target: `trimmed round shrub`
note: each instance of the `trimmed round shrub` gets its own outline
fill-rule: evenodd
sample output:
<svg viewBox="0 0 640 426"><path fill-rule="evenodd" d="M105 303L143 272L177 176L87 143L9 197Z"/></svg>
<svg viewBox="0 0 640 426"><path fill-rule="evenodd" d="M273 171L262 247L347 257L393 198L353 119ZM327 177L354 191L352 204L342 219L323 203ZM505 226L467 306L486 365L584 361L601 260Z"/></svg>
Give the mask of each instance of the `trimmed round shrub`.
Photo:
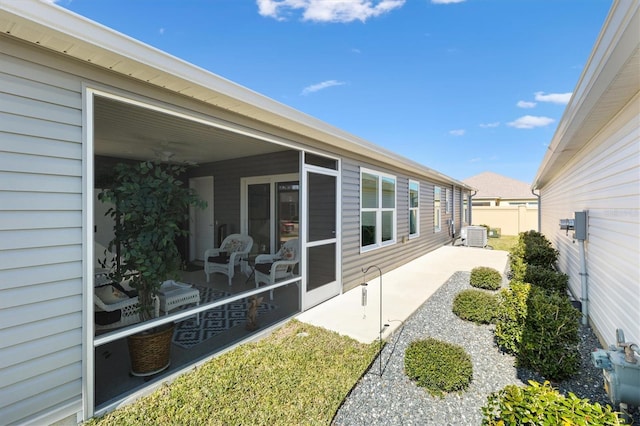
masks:
<svg viewBox="0 0 640 426"><path fill-rule="evenodd" d="M532 286L527 303L527 316L522 333L520 347L517 356L517 364L536 371L548 379L559 381L570 377L578 371L580 360L577 346L579 342L579 322L582 314L573 307L567 296L556 293L550 293L539 288Z"/></svg>
<svg viewBox="0 0 640 426"><path fill-rule="evenodd" d="M543 289L561 294L566 294L568 287L568 275L553 270L545 267L529 265L526 269L524 281Z"/></svg>
<svg viewBox="0 0 640 426"><path fill-rule="evenodd" d="M518 281L511 281L510 288L501 290L499 294L499 304L498 313L496 321L496 328L494 332L497 345L508 353L517 354L519 350L523 331L527 317L527 301L532 285Z"/></svg>
<svg viewBox="0 0 640 426"><path fill-rule="evenodd" d="M417 340L410 343L405 353L405 373L411 380L415 381L418 386L426 388L432 395L441 396L445 393L465 390L471 382L473 373L471 358L462 347L431 338Z"/></svg>
<svg viewBox="0 0 640 426"><path fill-rule="evenodd" d="M453 302L452 312L462 319L479 324L489 324L494 323L498 312L498 299L496 295L480 290L472 289L464 290L457 294Z"/></svg>
<svg viewBox="0 0 640 426"><path fill-rule="evenodd" d="M482 407L483 419L482 426L511 425L618 425L622 424L609 404L603 407L598 403L590 403L588 399L580 399L570 392L566 397L550 386L549 382L544 382L542 385L534 381L530 381L528 386L509 385L499 391L493 393L488 396L486 405Z"/></svg>
<svg viewBox="0 0 640 426"><path fill-rule="evenodd" d="M487 267L477 267L472 269L470 279L470 285L474 287L490 290L496 290L500 288L502 281L502 277L499 271L493 268Z"/></svg>

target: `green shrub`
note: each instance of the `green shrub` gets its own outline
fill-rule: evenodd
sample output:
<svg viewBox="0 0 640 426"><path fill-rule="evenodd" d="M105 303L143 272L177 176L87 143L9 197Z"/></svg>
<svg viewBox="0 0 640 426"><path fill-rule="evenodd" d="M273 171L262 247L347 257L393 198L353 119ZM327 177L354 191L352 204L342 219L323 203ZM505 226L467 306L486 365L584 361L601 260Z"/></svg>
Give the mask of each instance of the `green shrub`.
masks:
<svg viewBox="0 0 640 426"><path fill-rule="evenodd" d="M567 296L555 293L550 293L536 287L532 287L527 302L527 315L521 338L520 347L517 356L517 362L519 366L529 368L538 372L546 378L558 381L570 377L578 371L580 359L578 349L579 337L578 333L579 329L580 312L573 307Z"/></svg>
<svg viewBox="0 0 640 426"><path fill-rule="evenodd" d="M568 275L553 270L548 268L534 265L527 265L524 277L524 281L538 287L561 294L566 294L568 287Z"/></svg>
<svg viewBox="0 0 640 426"><path fill-rule="evenodd" d="M509 258L510 272L509 276L511 280L519 281L524 282L525 277L527 269L527 265L524 261L523 257L521 257L513 252L517 250L518 246L516 246L510 251Z"/></svg>
<svg viewBox="0 0 640 426"><path fill-rule="evenodd" d="M529 284L518 281L511 281L510 288L501 290L499 294L499 305L495 331L496 343L505 351L512 354L517 354L519 350L523 330L527 316L527 301L531 287Z"/></svg>
<svg viewBox="0 0 640 426"><path fill-rule="evenodd" d="M503 425L616 425L624 424L608 404L604 407L597 403L590 403L588 399L581 399L570 393L566 397L550 386L548 381L541 385L534 381L530 381L528 386L521 387L514 385L509 385L502 389L489 395L486 405L482 407L483 419L482 424L486 426Z"/></svg>
<svg viewBox="0 0 640 426"><path fill-rule="evenodd" d="M498 300L495 295L481 290L470 289L464 290L457 294L453 302L453 306L452 310L459 318L479 324L488 324L495 323L495 319L498 311Z"/></svg>
<svg viewBox="0 0 640 426"><path fill-rule="evenodd" d="M462 347L430 338L411 342L405 352L405 373L410 379L415 381L418 386L426 388L431 394L442 396L444 392L462 391L467 388L472 378L472 365L470 356L466 353Z"/></svg>
<svg viewBox="0 0 640 426"><path fill-rule="evenodd" d="M559 254L558 250L553 248L550 241L542 234L535 231L529 231L527 232L521 233L520 241L524 247L521 250L523 259L526 264L546 267L551 268L552 266L557 260Z"/></svg>
<svg viewBox="0 0 640 426"><path fill-rule="evenodd" d="M487 267L477 267L472 269L470 278L470 282L471 286L484 289L492 290L496 290L500 288L502 281L502 277L499 271L493 268Z"/></svg>

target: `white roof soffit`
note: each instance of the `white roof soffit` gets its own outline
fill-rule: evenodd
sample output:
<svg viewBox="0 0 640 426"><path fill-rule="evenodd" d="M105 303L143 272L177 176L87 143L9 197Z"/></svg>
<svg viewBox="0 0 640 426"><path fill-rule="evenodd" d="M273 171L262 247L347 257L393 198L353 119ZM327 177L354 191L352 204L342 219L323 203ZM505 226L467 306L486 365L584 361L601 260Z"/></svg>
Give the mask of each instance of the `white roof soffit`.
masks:
<svg viewBox="0 0 640 426"><path fill-rule="evenodd" d="M640 17L639 12L640 2L628 0L616 0L613 4L571 98L533 181L531 189L540 189L585 145L627 104L640 89Z"/></svg>
<svg viewBox="0 0 640 426"><path fill-rule="evenodd" d="M420 175L450 182L467 189L466 184L344 131L189 63L47 1L27 0L0 0L0 31L18 38L95 65L234 112L320 141L329 145L366 156L381 162L402 167Z"/></svg>

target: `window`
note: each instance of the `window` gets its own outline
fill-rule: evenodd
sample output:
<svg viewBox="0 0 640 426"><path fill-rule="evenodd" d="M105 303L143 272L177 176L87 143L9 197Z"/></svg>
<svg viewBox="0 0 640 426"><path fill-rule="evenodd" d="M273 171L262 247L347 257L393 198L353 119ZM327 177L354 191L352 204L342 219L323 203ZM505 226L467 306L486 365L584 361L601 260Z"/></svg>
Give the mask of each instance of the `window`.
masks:
<svg viewBox="0 0 640 426"><path fill-rule="evenodd" d="M410 180L409 183L409 236L415 236L419 235L419 182L414 181Z"/></svg>
<svg viewBox="0 0 640 426"><path fill-rule="evenodd" d="M434 232L441 232L441 188L435 185L434 190Z"/></svg>
<svg viewBox="0 0 640 426"><path fill-rule="evenodd" d="M463 220L464 224L469 224L469 216L468 201L469 193L464 191L463 196L463 207L462 205L463 213Z"/></svg>
<svg viewBox="0 0 640 426"><path fill-rule="evenodd" d="M361 247L369 249L378 247L389 244L395 243L396 223L396 180L395 176L388 175L363 169L361 172Z"/></svg>
<svg viewBox="0 0 640 426"><path fill-rule="evenodd" d="M448 214L451 212L451 193L450 189L447 188L445 191L445 213Z"/></svg>

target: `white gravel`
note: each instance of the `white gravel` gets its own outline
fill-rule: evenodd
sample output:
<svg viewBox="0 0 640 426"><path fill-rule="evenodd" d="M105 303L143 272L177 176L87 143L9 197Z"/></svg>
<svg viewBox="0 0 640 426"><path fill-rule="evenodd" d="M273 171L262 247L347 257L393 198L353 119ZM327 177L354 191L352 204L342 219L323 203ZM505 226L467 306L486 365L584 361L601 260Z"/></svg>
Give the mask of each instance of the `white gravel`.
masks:
<svg viewBox="0 0 640 426"><path fill-rule="evenodd" d="M481 407L485 405L489 394L511 384L523 385L530 379L543 382L544 378L532 372L514 367L514 357L501 352L494 343L493 325L478 325L459 319L451 310L453 298L462 290L469 288L469 272L457 272L428 299L389 339L379 358L374 361L369 370L360 380L337 413L333 425L480 425L482 421ZM411 341L431 337L462 346L471 357L473 365L473 379L465 393L449 394L441 398L431 396L426 390L415 385L404 373L404 352ZM587 326L581 326L580 333L581 338L580 349L582 364L579 373L572 379L552 384L563 393L572 392L579 397L606 404L610 402L603 388L602 373L591 364L590 352L601 345ZM634 415L635 424L640 424L640 410L635 410Z"/></svg>

